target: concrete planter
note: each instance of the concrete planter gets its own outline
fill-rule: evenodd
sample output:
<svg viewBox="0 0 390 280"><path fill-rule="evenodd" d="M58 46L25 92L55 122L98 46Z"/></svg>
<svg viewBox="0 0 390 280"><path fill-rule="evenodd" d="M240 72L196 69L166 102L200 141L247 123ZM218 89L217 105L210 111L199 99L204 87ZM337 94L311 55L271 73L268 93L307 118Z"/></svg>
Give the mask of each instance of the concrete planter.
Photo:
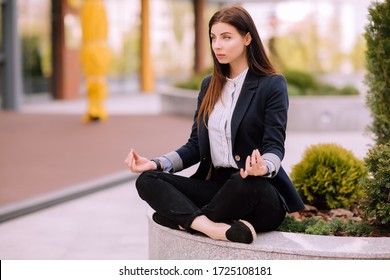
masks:
<svg viewBox="0 0 390 280"><path fill-rule="evenodd" d="M161 97L161 109L162 113L183 115L184 116L193 116L197 105L197 101L198 91L192 90L188 90L175 87L165 86L167 87L161 87L158 92Z"/></svg>
<svg viewBox="0 0 390 280"><path fill-rule="evenodd" d="M365 106L364 98L360 96L291 96L290 99L288 129L292 131L361 131L365 129L370 122L370 112ZM171 87L164 87L159 90L161 97L163 113L176 114L188 116L192 116L196 108L198 91L188 90Z"/></svg>
<svg viewBox="0 0 390 280"><path fill-rule="evenodd" d="M258 259L275 260L307 260L330 259L390 259L390 238L386 237L374 238L376 237L346 237L324 236L278 232L277 231L258 234L256 241L250 245L221 241L216 241L201 235L192 235L186 232L171 229L163 227L153 222L149 213L148 217L149 221L149 259L170 259L177 260L181 259L186 260L192 259L205 260L212 259L217 260L221 259L252 260Z"/></svg>
<svg viewBox="0 0 390 280"><path fill-rule="evenodd" d="M154 259L303 259L390 259L390 237L377 238L373 237L346 237L324 236L278 232L277 231L259 234L256 241L249 245L214 240L200 235L192 235L188 233L162 227L153 222L149 213L149 258ZM363 131L370 122L369 112L364 103L364 99L360 96L291 96L290 101L288 130L297 131ZM198 92L183 90L175 88L165 88L160 91L163 111L169 113L192 116L196 106Z"/></svg>

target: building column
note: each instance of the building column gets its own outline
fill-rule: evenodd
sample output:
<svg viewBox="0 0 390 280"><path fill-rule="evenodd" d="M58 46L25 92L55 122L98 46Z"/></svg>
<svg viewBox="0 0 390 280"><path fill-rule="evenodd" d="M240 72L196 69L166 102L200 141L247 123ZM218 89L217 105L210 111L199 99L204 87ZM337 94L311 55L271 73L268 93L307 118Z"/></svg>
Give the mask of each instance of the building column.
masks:
<svg viewBox="0 0 390 280"><path fill-rule="evenodd" d="M141 90L143 92L150 92L154 90L154 76L152 60L150 50L150 25L149 0L141 0L141 59L140 68Z"/></svg>
<svg viewBox="0 0 390 280"><path fill-rule="evenodd" d="M209 37L205 35L205 30L204 13L205 9L206 1L204 0L193 0L194 11L195 23L195 43L194 72L199 73L205 70L205 59L206 55L205 46L205 38Z"/></svg>
<svg viewBox="0 0 390 280"><path fill-rule="evenodd" d="M79 20L79 10L75 8L70 7L67 0L52 0L52 47L53 45L52 58L53 69L52 78L52 94L55 99L74 99L79 98L80 94L81 74L79 43L77 40L81 39L72 37L72 34L77 34L77 30L71 30L74 29L78 29L81 27L77 23Z"/></svg>
<svg viewBox="0 0 390 280"><path fill-rule="evenodd" d="M22 98L22 80L21 67L20 52L19 35L17 25L17 0L2 0L0 2L1 6L2 30L4 50L3 54L0 53L0 74L1 72L0 83L1 88L0 90L2 101L2 108L14 110L18 110L21 104Z"/></svg>

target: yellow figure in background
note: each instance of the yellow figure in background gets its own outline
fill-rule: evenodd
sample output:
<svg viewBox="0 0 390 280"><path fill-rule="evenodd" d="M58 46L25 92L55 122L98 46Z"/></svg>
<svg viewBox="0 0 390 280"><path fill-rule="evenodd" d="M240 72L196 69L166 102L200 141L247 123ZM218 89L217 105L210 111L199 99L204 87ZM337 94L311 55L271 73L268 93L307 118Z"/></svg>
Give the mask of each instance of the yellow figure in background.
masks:
<svg viewBox="0 0 390 280"><path fill-rule="evenodd" d="M81 61L87 85L87 92L88 104L87 111L83 117L83 121L87 122L96 121L102 121L107 120L108 116L107 112L104 106L104 102L108 95L107 76L111 61L111 53L107 43L108 26L105 8L103 0L83 0L81 7L81 16L82 36Z"/></svg>

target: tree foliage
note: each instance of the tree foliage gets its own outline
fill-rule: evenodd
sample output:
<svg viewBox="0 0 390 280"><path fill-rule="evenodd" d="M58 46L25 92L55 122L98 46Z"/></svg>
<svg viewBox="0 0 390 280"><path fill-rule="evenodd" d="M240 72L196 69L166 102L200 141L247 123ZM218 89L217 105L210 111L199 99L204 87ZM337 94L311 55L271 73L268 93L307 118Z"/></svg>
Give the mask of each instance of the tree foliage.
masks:
<svg viewBox="0 0 390 280"><path fill-rule="evenodd" d="M390 0L387 0L382 3L376 2L372 3L369 9L369 22L366 28L365 37L367 44L366 57L367 67L366 82L368 89L366 100L371 112L373 118L373 122L369 129L373 132L377 144L386 144L390 139L390 52Z"/></svg>
<svg viewBox="0 0 390 280"><path fill-rule="evenodd" d="M365 159L365 162L371 175L369 179L364 182L364 188L367 195L367 200L365 212L368 217L374 217L377 223L383 225L390 227L390 76L390 0L372 3L369 8L369 21L364 35L367 42L366 58L367 62L367 68L366 83L368 87L368 92L366 100L372 114L373 122L370 127L375 137L376 145L370 149Z"/></svg>

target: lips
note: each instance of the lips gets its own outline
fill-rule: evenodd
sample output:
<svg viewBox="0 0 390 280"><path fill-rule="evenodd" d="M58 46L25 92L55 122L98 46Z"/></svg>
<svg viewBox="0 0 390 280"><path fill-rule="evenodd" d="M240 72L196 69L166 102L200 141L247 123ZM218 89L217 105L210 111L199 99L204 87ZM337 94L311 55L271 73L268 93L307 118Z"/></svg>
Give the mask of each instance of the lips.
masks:
<svg viewBox="0 0 390 280"><path fill-rule="evenodd" d="M219 59L221 59L225 57L225 55L223 54L216 54L216 57Z"/></svg>

